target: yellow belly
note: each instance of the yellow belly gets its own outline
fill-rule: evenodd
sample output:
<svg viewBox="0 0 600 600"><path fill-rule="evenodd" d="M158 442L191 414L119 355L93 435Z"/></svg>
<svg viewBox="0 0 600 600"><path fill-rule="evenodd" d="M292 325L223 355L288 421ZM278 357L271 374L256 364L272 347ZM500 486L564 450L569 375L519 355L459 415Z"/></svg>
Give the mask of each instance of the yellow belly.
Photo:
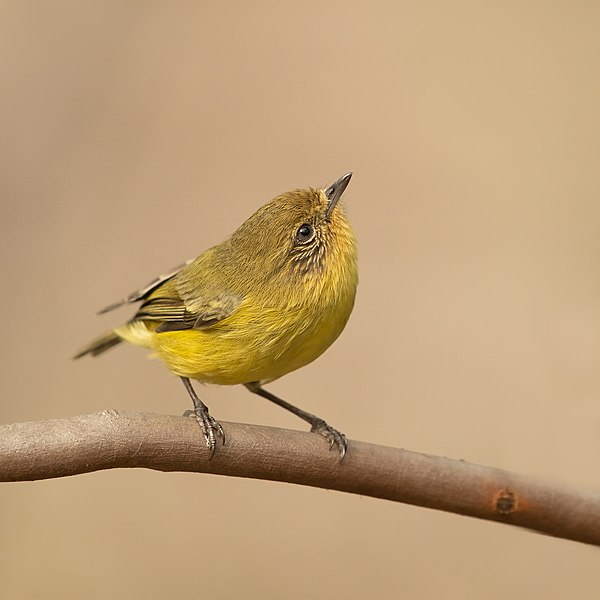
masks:
<svg viewBox="0 0 600 600"><path fill-rule="evenodd" d="M317 311L312 307L282 310L271 308L253 310L248 306L242 306L231 317L206 329L155 333L153 324L137 322L116 330L119 335L130 342L150 348L164 361L169 369L177 375L215 384L231 385L257 381L267 382L278 378L311 362L324 352L341 333L351 313L354 297L353 293L346 298Z"/></svg>

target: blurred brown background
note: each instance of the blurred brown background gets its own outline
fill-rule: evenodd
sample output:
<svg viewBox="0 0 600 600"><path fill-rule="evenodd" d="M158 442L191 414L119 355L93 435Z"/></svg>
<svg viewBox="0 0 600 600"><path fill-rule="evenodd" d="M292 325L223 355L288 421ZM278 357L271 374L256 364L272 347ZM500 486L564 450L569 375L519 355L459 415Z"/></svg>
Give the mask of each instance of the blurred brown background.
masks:
<svg viewBox="0 0 600 600"><path fill-rule="evenodd" d="M96 360L70 361L73 352L89 339L129 317L129 310L96 318L95 311L172 266L225 238L262 203L288 188L325 185L349 169L356 173L345 199L360 242L361 283L355 312L343 336L320 361L273 384L270 389L329 420L352 438L460 458L590 487L600 487L600 116L600 9L595 2L237 2L20 2L0 1L0 242L3 250L1 422L48 419L105 409L181 413L190 404L181 383L139 349L123 346ZM312 597L499 598L598 598L598 549L488 523L382 501L288 485L187 474L117 470L46 482L4 485L0 489L0 597L5 598L303 598ZM202 394L216 418L300 428L299 420L240 388L208 388ZM202 528L198 516L211 517Z"/></svg>

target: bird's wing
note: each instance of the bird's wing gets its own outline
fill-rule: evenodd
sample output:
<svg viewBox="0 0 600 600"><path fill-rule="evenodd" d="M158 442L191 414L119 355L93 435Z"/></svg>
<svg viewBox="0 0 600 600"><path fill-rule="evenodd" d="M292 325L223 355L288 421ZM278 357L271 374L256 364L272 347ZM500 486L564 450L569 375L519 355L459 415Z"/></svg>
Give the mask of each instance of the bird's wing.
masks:
<svg viewBox="0 0 600 600"><path fill-rule="evenodd" d="M155 295L151 295L143 304L133 320L155 321L160 323L156 329L157 333L190 329L205 329L214 325L234 313L240 304L240 299L233 295L222 293L218 295L197 297L192 304L183 300L178 294L173 285L167 289L162 289Z"/></svg>
<svg viewBox="0 0 600 600"><path fill-rule="evenodd" d="M121 300L103 309L103 313L128 303L143 301L132 321L149 321L157 323L156 333L189 329L205 329L223 320L235 312L243 299L229 290L229 285L223 279L223 268L209 268L216 252L216 247L206 251L197 258L187 262L158 277L148 284Z"/></svg>
<svg viewBox="0 0 600 600"><path fill-rule="evenodd" d="M98 314L103 314L129 303L134 303L146 299L149 295L184 269L187 265L191 263L193 259L192 259L172 269L167 273L159 276L154 279L149 283L116 302L113 303L98 311Z"/></svg>
<svg viewBox="0 0 600 600"><path fill-rule="evenodd" d="M144 301L134 319L158 322L156 333L189 329L206 329L227 318L235 312L243 299L240 295L233 292L231 288L231 279L225 274L226 270L218 262L218 248L213 248L206 251L183 268L175 277L156 285L144 295Z"/></svg>

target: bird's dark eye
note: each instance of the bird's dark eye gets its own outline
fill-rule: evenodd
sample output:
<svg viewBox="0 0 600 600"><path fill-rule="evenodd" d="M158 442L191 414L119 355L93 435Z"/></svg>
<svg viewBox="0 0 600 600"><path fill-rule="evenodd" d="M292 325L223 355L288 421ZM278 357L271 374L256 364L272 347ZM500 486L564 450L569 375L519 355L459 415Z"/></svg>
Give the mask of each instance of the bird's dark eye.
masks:
<svg viewBox="0 0 600 600"><path fill-rule="evenodd" d="M296 240L300 243L305 243L309 241L313 238L314 234L314 230L311 224L302 224L298 229L296 233Z"/></svg>

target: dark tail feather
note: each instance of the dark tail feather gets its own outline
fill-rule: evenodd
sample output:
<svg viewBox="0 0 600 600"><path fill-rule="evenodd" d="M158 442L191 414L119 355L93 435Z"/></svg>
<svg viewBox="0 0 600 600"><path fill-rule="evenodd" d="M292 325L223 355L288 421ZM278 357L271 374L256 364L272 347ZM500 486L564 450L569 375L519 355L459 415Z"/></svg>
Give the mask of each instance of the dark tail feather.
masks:
<svg viewBox="0 0 600 600"><path fill-rule="evenodd" d="M122 339L115 333L111 331L96 339L79 351L73 358L76 359L89 354L94 357L99 355L122 342Z"/></svg>

